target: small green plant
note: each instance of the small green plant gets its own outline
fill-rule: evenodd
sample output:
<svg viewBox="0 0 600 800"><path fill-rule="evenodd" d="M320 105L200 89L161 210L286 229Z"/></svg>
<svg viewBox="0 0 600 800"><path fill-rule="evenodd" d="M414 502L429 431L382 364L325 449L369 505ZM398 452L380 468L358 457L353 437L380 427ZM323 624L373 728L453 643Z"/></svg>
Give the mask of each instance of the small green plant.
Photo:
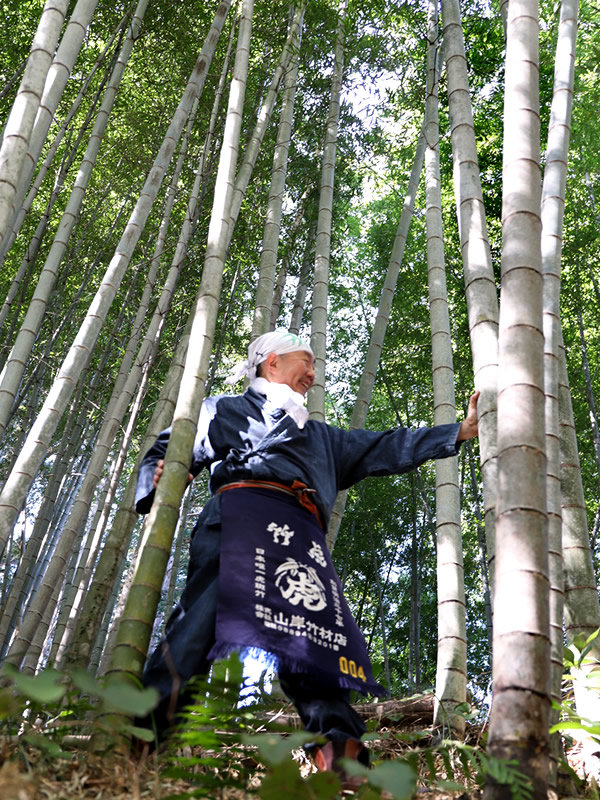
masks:
<svg viewBox="0 0 600 800"><path fill-rule="evenodd" d="M418 739L413 739L416 746L405 755L406 760L430 789L449 792L468 792L475 786L482 788L489 778L499 784L506 785L511 794L512 800L531 800L533 790L529 778L519 771L518 762L494 758L479 747L474 747L456 740L443 740L431 746L423 746ZM421 742L426 735L424 731ZM439 777L442 772L444 777Z"/></svg>
<svg viewBox="0 0 600 800"><path fill-rule="evenodd" d="M0 691L0 731L36 748L48 758L69 757L73 754L63 746L69 737L80 747L89 740L92 733L101 730L112 744L116 744L119 736L146 735L147 731L140 731L131 724L130 717L143 716L156 705L157 697L155 690L144 689L124 683L106 684L80 669L66 675L50 668L35 675L27 675L20 672L12 665L6 664L1 671L5 686ZM109 729L97 715L100 703L104 709L118 711L118 722L112 716Z"/></svg>
<svg viewBox="0 0 600 800"><path fill-rule="evenodd" d="M333 800L339 796L341 786L339 778L333 773L312 773L303 777L293 754L310 741L318 741L314 734L295 730L276 729L268 730L267 701L238 708L238 698L242 682L242 666L235 655L228 660L214 666L209 681L197 681L194 688L196 701L189 705L183 714L180 729L172 739L172 746L167 756L169 763L163 774L168 777L184 779L194 786L190 790L171 796L171 800L190 797L216 797L224 787L238 789L265 800L295 800ZM384 790L399 800L407 800L414 792L417 778L411 766L402 762L377 763L371 771L351 760L344 760L343 765L348 774L364 778L365 782L354 795L362 800L376 800Z"/></svg>
<svg viewBox="0 0 600 800"><path fill-rule="evenodd" d="M569 731L579 731L585 733L600 746L600 720L583 717L576 709L574 697L574 683L579 681L584 689L596 693L600 690L600 666L595 658L589 655L600 632L600 628L586 638L583 634L577 635L569 646L564 648L563 663L565 670L563 677L563 700L559 703L553 702L553 708L560 712L560 720L550 728L550 733Z"/></svg>
<svg viewBox="0 0 600 800"><path fill-rule="evenodd" d="M243 790L258 765L243 743L242 737L250 728L255 717L251 707L238 708L239 695L243 680L243 665L235 653L228 660L214 664L209 679L198 679L187 685L186 693L194 699L180 714L181 723L170 738L166 756L167 765L163 774L167 777L182 779L193 785L191 789L171 797L215 797L226 786Z"/></svg>

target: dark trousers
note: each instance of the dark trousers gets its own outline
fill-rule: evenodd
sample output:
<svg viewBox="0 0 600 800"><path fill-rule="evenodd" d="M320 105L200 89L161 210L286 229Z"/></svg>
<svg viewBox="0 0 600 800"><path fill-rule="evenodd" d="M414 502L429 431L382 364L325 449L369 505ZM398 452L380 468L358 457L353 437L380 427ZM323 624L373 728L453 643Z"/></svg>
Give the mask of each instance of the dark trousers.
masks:
<svg viewBox="0 0 600 800"><path fill-rule="evenodd" d="M187 582L179 602L169 618L165 632L165 637L147 661L143 677L143 685L157 688L160 696L159 704L154 713L154 721L160 738L176 721L177 710L191 700L184 690L191 677L207 675L211 665L208 655L214 643L217 611L220 534L218 519L210 523L208 514L202 513L192 535ZM321 734L332 740L359 739L366 730L365 724L349 703L350 693L345 689L319 686L309 675L301 675L280 670L279 677L282 689L294 703L307 731Z"/></svg>

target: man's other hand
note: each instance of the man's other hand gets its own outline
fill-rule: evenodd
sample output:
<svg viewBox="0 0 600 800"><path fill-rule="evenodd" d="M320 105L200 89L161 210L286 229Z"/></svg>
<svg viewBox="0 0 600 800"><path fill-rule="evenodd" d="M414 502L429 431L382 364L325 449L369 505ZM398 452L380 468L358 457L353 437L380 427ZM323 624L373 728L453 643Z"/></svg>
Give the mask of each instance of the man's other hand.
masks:
<svg viewBox="0 0 600 800"><path fill-rule="evenodd" d="M156 489L163 472L164 464L164 460L160 458L157 462L154 473L153 480L153 488ZM190 473L188 473L188 485L193 479L193 475Z"/></svg>

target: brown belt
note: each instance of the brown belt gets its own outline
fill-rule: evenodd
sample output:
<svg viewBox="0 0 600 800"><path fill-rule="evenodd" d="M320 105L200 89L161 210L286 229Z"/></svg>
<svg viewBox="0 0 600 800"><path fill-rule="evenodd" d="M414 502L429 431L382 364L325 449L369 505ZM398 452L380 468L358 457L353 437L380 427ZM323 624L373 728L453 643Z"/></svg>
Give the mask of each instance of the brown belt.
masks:
<svg viewBox="0 0 600 800"><path fill-rule="evenodd" d="M305 484L296 480L290 485L281 484L276 482L257 480L242 480L223 485L215 491L215 495L232 489L241 488L262 488L282 492L288 495L294 496L300 504L310 512L317 520L323 531L325 526L324 526L321 514L313 500L311 499L310 494L315 493L315 489L310 488Z"/></svg>

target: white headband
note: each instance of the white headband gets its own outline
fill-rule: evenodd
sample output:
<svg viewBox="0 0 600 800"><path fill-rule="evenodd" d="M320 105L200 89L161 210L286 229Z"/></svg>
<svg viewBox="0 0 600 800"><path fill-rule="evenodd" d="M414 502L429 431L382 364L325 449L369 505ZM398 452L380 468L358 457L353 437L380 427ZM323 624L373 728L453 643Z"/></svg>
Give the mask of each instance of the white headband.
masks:
<svg viewBox="0 0 600 800"><path fill-rule="evenodd" d="M256 376L256 369L258 365L266 360L267 356L271 353L279 355L299 351L304 351L313 355L312 349L300 337L283 329L278 329L257 337L248 347L248 359L237 364L233 372L225 381L228 385L233 385L246 376L252 381Z"/></svg>

